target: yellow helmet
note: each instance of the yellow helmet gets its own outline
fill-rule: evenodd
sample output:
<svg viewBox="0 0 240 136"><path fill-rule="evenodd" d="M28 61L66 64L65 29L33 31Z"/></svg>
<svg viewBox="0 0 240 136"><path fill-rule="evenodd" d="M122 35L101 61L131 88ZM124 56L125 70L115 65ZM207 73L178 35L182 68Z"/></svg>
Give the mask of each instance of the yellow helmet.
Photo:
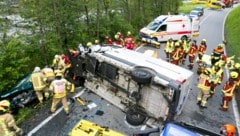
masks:
<svg viewBox="0 0 240 136"><path fill-rule="evenodd" d="M170 38L169 36L168 41L172 41L173 40L171 36Z"/></svg>
<svg viewBox="0 0 240 136"><path fill-rule="evenodd" d="M116 34L114 37L116 39L120 38L118 37L120 36Z"/></svg>
<svg viewBox="0 0 240 136"><path fill-rule="evenodd" d="M128 36L132 34L131 33L129 30L127 33Z"/></svg>
<svg viewBox="0 0 240 136"><path fill-rule="evenodd" d="M177 47L181 46L180 45L179 42L176 42L175 45Z"/></svg>
<svg viewBox="0 0 240 136"><path fill-rule="evenodd" d="M93 45L91 44L93 43L89 42L87 43L87 47L89 47Z"/></svg>
<svg viewBox="0 0 240 136"><path fill-rule="evenodd" d="M230 72L230 77L233 78L237 78L238 77L238 73L234 71Z"/></svg>
<svg viewBox="0 0 240 136"><path fill-rule="evenodd" d="M240 63L236 63L235 66L236 69L240 69Z"/></svg>
<svg viewBox="0 0 240 136"><path fill-rule="evenodd" d="M56 77L62 77L63 76L62 72L57 72L56 75Z"/></svg>
<svg viewBox="0 0 240 136"><path fill-rule="evenodd" d="M9 108L10 106L10 102L7 100L4 100L0 101L0 111L6 112Z"/></svg>
<svg viewBox="0 0 240 136"><path fill-rule="evenodd" d="M177 41L180 43L182 43L182 40L180 39Z"/></svg>
<svg viewBox="0 0 240 136"><path fill-rule="evenodd" d="M220 43L219 45L218 43L218 48L223 48L224 44Z"/></svg>
<svg viewBox="0 0 240 136"><path fill-rule="evenodd" d="M206 42L206 39L202 39L202 42Z"/></svg>
<svg viewBox="0 0 240 136"><path fill-rule="evenodd" d="M95 42L95 44L99 44L99 40L96 39Z"/></svg>
<svg viewBox="0 0 240 136"><path fill-rule="evenodd" d="M40 67L37 66L35 67L33 72L40 72L41 71Z"/></svg>

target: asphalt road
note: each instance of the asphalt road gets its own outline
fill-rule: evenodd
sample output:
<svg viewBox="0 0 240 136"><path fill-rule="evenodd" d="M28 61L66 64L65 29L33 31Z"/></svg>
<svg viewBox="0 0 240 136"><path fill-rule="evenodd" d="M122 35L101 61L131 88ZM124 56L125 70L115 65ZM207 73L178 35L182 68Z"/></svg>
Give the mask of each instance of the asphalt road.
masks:
<svg viewBox="0 0 240 136"><path fill-rule="evenodd" d="M46 112L50 110L50 104L45 105L42 109L41 107L38 112L32 118L21 124L21 126L25 132L29 136L66 136L75 124L82 119L86 119L94 122L98 124L103 126L107 126L113 129L123 133L127 135L131 135L135 131L147 128L145 125L136 127L131 126L125 122L125 114L117 108L101 98L87 90L84 91L82 87L76 90L76 94L80 95L81 98L86 101L88 105L94 105L95 107L85 111L83 106L76 102L70 105L71 113L67 117L61 109L55 114L49 114ZM183 110L181 115L176 118L177 121L185 122L201 127L208 129L215 132L219 132L219 128L222 124L227 123L231 123L237 126L236 122L236 118L234 114L234 109L231 103L229 109L226 113L220 110L219 109L221 102L221 97L220 92L222 86L218 86L216 93L208 102L207 109L200 109L196 103L196 99L198 91L196 87L197 83L197 74L194 75L195 79L191 87L192 89L190 93L186 104ZM224 38L224 20L226 16L231 9L225 9L221 11L215 10L206 9L204 16L201 17L200 36L196 39L198 44L199 44L202 39L207 39L207 46L208 44L207 54L210 54L214 47L221 43ZM156 50L158 53L160 58L164 58L163 48L164 44L163 43L161 49L156 49L150 46L146 46L138 48L137 51L142 52L149 49L152 50ZM226 81L227 75L225 71L225 76L224 81ZM186 65L181 67L186 67L188 63L186 61ZM98 115L100 110L101 115ZM196 67L192 70L195 71ZM152 135L158 135L157 133Z"/></svg>

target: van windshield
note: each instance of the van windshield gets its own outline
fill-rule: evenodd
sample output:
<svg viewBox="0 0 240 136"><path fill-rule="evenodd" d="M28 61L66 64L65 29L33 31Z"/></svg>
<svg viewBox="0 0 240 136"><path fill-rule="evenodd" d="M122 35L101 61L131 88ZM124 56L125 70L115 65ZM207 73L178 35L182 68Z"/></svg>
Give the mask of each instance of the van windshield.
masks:
<svg viewBox="0 0 240 136"><path fill-rule="evenodd" d="M151 22L147 25L147 27L148 29L153 30L153 31L157 29L160 24L161 23L158 23L154 21L153 21Z"/></svg>

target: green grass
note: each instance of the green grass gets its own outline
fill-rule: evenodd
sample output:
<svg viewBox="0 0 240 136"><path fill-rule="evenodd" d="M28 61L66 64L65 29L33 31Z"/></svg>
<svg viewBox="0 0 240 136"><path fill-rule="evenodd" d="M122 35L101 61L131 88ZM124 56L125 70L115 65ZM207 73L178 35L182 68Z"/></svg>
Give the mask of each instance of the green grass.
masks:
<svg viewBox="0 0 240 136"><path fill-rule="evenodd" d="M20 124L21 123L27 118L28 118L33 115L33 114L36 109L34 109L30 107L27 107L23 108L19 110L17 115L14 116L16 120L16 124Z"/></svg>
<svg viewBox="0 0 240 136"><path fill-rule="evenodd" d="M228 56L236 55L235 56L235 62L240 62L240 30L240 25L239 27L240 20L239 15L240 17L240 6L239 6L236 8L229 14L225 23L225 37L228 42L227 48Z"/></svg>
<svg viewBox="0 0 240 136"><path fill-rule="evenodd" d="M188 3L182 3L184 4L180 6L179 9L179 13L189 14L191 10L192 10L196 7L198 6L201 7L205 8L208 7L204 4L194 4L190 2Z"/></svg>

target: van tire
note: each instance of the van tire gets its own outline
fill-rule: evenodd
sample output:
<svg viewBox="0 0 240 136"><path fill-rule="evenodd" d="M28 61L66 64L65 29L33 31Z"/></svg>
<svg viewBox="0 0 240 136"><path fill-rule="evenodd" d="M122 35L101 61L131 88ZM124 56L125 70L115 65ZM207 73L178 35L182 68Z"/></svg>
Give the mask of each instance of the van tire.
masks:
<svg viewBox="0 0 240 136"><path fill-rule="evenodd" d="M134 81L140 84L148 84L150 83L152 78L152 74L148 71L145 69L143 69L139 68L141 69L136 69L131 72L131 76Z"/></svg>
<svg viewBox="0 0 240 136"><path fill-rule="evenodd" d="M130 108L126 113L126 120L129 124L134 126L138 126L142 124L143 124L144 120L145 122L146 117L147 116L145 116L138 111L134 109Z"/></svg>
<svg viewBox="0 0 240 136"><path fill-rule="evenodd" d="M183 41L187 41L188 39L186 35L185 35L181 37L182 42Z"/></svg>

